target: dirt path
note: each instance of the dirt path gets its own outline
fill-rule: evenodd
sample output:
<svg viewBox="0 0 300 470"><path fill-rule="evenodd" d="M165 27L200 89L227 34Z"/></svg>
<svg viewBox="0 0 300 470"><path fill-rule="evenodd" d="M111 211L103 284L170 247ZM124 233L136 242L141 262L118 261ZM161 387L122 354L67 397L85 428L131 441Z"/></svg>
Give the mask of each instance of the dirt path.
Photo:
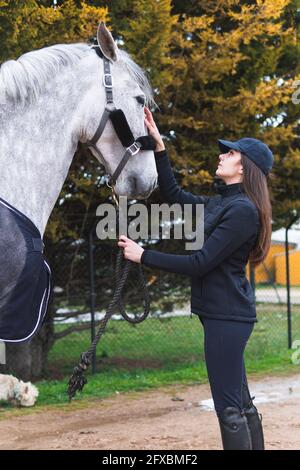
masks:
<svg viewBox="0 0 300 470"><path fill-rule="evenodd" d="M22 416L11 417L0 421L0 449L104 449L108 450L141 449L147 450L166 449L180 450L185 449L222 449L216 415L211 408L209 385L184 386L178 385L151 391L132 392L93 402L88 408L68 412L60 410L38 412ZM300 374L291 376L267 377L263 381L249 378L250 392L256 396L255 403L263 415L266 449L300 449Z"/></svg>

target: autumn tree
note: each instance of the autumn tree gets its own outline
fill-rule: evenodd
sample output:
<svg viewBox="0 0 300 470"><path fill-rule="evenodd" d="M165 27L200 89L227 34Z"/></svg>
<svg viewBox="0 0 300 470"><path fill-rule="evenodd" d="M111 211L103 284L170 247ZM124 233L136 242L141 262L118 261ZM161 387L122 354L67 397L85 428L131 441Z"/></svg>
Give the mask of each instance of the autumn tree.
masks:
<svg viewBox="0 0 300 470"><path fill-rule="evenodd" d="M292 210L300 210L300 163L298 131L299 127L300 106L295 105L292 100L294 80L299 79L299 1L281 0L258 0L254 1L222 0L182 2L183 1L134 1L133 19L128 22L127 31L122 31L126 39L125 45L144 66L148 67L158 93L157 98L161 112L156 115L163 134L167 136L167 146L180 182L184 186L197 192L208 191L215 172L218 153L217 139L222 138L230 140L248 136L259 138L266 142L273 150L275 157L274 173L276 177L271 186L271 192L274 216L274 229L289 222Z"/></svg>
<svg viewBox="0 0 300 470"><path fill-rule="evenodd" d="M58 42L85 41L95 34L99 19L104 19L119 42L147 72L155 92L155 99L159 107L155 113L155 119L164 138L179 185L195 193L210 193L219 153L216 139L221 138L230 140L248 136L259 138L269 144L275 154L274 179L270 185L274 219L274 229L284 226L289 222L293 210L300 211L300 165L299 130L300 106L293 98L295 80L300 80L299 61L299 0L190 0L158 0L76 1L72 0L58 1L58 8L54 11L50 1L0 1L0 19L1 61L17 57L21 53ZM102 170L94 158L84 156L79 151L75 158L59 199L48 225L46 235L53 246L68 233L75 236L88 234L83 229L81 215L72 220L71 214L94 214L95 206L108 197L107 191L94 189ZM155 190L149 201L155 200L160 192ZM178 245L174 241L172 251L176 251Z"/></svg>

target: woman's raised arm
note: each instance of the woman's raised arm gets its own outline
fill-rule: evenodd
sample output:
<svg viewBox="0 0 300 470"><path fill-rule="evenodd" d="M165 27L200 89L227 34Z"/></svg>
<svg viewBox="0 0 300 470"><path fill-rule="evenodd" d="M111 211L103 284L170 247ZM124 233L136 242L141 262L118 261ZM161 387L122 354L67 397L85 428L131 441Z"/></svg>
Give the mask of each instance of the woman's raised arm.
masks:
<svg viewBox="0 0 300 470"><path fill-rule="evenodd" d="M159 131L154 121L151 111L145 106L145 123L151 136L156 140L157 144L155 151L155 157L158 176L158 183L163 199L170 204L176 203L185 204L207 204L210 196L195 195L182 189L177 183L164 144Z"/></svg>

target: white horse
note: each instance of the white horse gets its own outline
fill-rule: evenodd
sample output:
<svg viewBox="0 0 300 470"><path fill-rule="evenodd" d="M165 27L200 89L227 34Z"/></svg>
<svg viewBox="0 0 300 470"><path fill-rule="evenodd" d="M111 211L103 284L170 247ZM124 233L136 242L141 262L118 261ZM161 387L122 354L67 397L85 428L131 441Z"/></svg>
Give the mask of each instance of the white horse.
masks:
<svg viewBox="0 0 300 470"><path fill-rule="evenodd" d="M16 60L8 60L1 65L0 72L0 196L28 217L38 228L42 237L49 217L61 190L79 141L84 142L92 138L99 124L106 102L106 96L103 84L103 61L88 44L78 43L74 44L59 44L23 54ZM98 27L97 36L98 44L102 52L110 62L113 81L113 96L116 107L123 110L135 138L142 135L148 135L144 120L143 99L146 105L155 103L150 85L145 74L126 51L120 50L103 22ZM157 185L157 173L153 151L141 151L130 158L117 180L115 190L117 194L138 199L147 197ZM107 173L112 174L123 156L125 150L118 138L109 120L96 146L103 156L104 160L92 149L93 153L105 167Z"/></svg>

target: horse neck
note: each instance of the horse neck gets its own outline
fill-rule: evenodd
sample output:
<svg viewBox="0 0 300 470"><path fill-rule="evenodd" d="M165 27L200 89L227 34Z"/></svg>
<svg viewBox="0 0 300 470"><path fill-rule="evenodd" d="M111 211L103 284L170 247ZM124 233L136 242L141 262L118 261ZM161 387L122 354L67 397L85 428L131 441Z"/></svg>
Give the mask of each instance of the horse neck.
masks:
<svg viewBox="0 0 300 470"><path fill-rule="evenodd" d="M78 105L83 91L77 80L60 77L59 83L53 83L53 87L47 94L40 96L37 102L21 112L12 113L9 118L0 116L1 127L0 134L0 196L31 219L43 236L47 222L66 178L79 138L79 126Z"/></svg>

